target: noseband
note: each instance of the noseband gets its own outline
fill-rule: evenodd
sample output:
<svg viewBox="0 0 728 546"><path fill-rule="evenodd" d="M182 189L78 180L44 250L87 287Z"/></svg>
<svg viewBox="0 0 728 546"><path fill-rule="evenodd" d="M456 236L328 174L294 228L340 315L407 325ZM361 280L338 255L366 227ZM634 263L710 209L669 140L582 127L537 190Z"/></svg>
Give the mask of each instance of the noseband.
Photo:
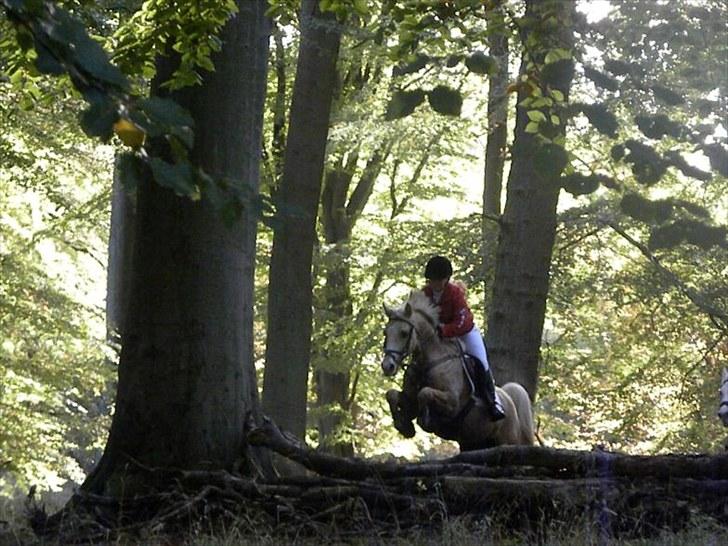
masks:
<svg viewBox="0 0 728 546"><path fill-rule="evenodd" d="M388 356L393 358L395 364L400 365L404 368L405 367L402 362L409 354L409 349L413 334L416 330L415 324L409 320L403 317L390 318L390 322L399 321L404 322L410 326L410 328L406 342L404 346L405 348L403 351L387 348L385 344L384 351L385 357Z"/></svg>

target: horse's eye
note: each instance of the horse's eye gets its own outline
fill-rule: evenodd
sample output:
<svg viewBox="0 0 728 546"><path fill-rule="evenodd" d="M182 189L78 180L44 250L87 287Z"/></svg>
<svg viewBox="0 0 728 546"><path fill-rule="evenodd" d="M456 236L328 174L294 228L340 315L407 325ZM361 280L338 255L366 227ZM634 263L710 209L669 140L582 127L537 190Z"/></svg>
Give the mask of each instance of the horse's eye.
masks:
<svg viewBox="0 0 728 546"><path fill-rule="evenodd" d="M406 338L407 336L407 332L403 331L400 332L400 337L402 338Z"/></svg>

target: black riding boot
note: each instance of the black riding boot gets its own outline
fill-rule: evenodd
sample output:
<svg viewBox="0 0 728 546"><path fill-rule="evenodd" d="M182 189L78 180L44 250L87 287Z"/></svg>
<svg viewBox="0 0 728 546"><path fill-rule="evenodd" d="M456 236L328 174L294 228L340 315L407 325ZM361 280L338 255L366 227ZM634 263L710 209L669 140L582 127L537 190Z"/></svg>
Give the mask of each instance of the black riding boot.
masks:
<svg viewBox="0 0 728 546"><path fill-rule="evenodd" d="M480 394L482 395L482 400L486 409L494 421L498 421L506 417L504 410L501 405L496 396L495 389L495 384L490 369L483 369L483 378L481 384Z"/></svg>

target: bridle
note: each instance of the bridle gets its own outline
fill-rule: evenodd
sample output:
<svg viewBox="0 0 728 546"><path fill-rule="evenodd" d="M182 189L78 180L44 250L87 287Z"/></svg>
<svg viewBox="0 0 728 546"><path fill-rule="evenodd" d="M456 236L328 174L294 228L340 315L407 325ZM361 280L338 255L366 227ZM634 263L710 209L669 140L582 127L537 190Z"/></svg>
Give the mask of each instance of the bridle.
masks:
<svg viewBox="0 0 728 546"><path fill-rule="evenodd" d="M726 377L726 379L722 381L719 391L722 394L723 389L726 384L728 384L728 377ZM719 406L719 410L724 406L728 406L728 399L724 400L721 400Z"/></svg>
<svg viewBox="0 0 728 546"><path fill-rule="evenodd" d="M396 366L406 369L407 365L404 363L404 359L410 354L410 347L413 334L416 333L416 326L413 322L406 318L398 316L390 317L390 322L404 322L410 326L406 342L404 345L404 350L391 349L386 347L386 337L385 342L384 353L385 357L390 357Z"/></svg>

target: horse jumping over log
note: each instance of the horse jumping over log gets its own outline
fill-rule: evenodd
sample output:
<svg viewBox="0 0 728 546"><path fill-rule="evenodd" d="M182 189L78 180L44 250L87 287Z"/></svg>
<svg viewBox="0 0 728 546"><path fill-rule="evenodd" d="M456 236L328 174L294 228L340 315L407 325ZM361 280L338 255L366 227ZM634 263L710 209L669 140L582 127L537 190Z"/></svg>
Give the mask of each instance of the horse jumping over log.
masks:
<svg viewBox="0 0 728 546"><path fill-rule="evenodd" d="M496 390L506 414L504 419L493 421L484 409L474 406L471 395L473 387L472 372L466 372L460 341L454 338L440 338L437 333L438 310L422 291L413 291L408 300L399 309L384 307L389 320L385 328L384 357L381 364L384 376L394 376L401 367L406 369L402 390L391 389L386 394L396 429L404 436L410 438L416 433L412 422L415 418L422 429L445 439L457 441L462 452L507 444L530 445L534 444L534 431L531 402L526 390L519 383L509 383ZM411 355L411 363L405 367L404 360ZM474 367L476 373L480 365Z"/></svg>

